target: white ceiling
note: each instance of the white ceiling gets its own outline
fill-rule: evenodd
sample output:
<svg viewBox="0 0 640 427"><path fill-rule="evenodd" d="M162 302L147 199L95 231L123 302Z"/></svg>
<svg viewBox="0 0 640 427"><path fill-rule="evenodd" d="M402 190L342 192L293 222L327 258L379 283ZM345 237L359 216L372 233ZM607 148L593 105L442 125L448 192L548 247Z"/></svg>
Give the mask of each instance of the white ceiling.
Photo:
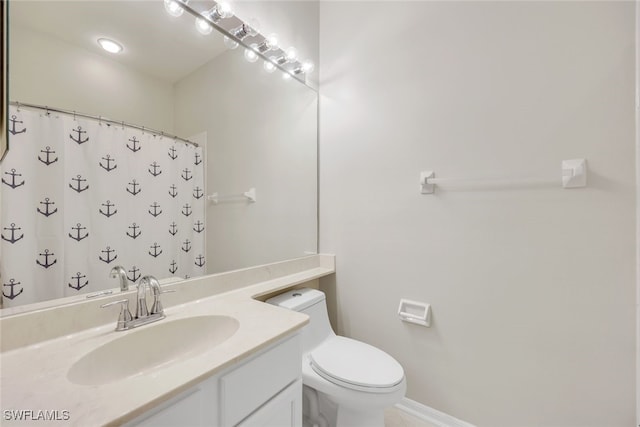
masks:
<svg viewBox="0 0 640 427"><path fill-rule="evenodd" d="M95 53L107 56L123 64L171 83L178 81L226 50L222 36L214 30L209 36L203 36L195 30L194 17L185 12L180 18L172 17L165 12L163 2L156 0L134 1L45 1L15 0L10 3L10 25L18 24L73 44ZM101 37L113 39L124 46L124 51L116 55L105 52L97 44L96 40ZM198 11L209 9L214 3L210 1L192 0L189 4Z"/></svg>

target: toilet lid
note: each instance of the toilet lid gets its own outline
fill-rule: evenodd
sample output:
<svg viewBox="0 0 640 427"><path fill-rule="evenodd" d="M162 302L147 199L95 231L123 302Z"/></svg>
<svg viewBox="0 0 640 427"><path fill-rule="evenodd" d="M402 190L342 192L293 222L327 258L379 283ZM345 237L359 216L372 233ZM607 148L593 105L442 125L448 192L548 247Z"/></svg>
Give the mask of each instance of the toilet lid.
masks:
<svg viewBox="0 0 640 427"><path fill-rule="evenodd" d="M321 376L331 382L353 389L372 388L390 388L400 383L404 378L404 372L402 366L392 357L383 351L365 343L344 337L337 336L324 342L310 353L311 368Z"/></svg>

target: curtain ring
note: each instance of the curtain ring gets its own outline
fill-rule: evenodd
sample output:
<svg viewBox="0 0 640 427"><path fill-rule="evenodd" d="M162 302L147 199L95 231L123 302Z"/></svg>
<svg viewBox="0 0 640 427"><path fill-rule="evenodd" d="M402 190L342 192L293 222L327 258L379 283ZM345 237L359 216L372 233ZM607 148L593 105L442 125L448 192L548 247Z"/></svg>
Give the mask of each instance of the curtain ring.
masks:
<svg viewBox="0 0 640 427"><path fill-rule="evenodd" d="M122 122L122 130L126 129L125 128L125 124L123 120Z"/></svg>
<svg viewBox="0 0 640 427"><path fill-rule="evenodd" d="M76 121L76 112L74 109L73 114L73 121Z"/></svg>
<svg viewBox="0 0 640 427"><path fill-rule="evenodd" d="M50 114L50 112L48 106L45 106L46 114L48 117Z"/></svg>
<svg viewBox="0 0 640 427"><path fill-rule="evenodd" d="M21 112L20 111L21 106L19 102L16 102L17 106L17 112Z"/></svg>

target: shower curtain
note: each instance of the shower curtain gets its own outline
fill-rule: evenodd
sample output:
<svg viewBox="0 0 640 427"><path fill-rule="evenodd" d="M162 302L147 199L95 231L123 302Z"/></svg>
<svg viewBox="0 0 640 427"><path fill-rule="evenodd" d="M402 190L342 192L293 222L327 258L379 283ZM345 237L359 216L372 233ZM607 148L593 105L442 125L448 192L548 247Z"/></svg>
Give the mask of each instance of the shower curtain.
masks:
<svg viewBox="0 0 640 427"><path fill-rule="evenodd" d="M147 273L160 278L172 276L187 277L203 274L205 269L204 236L205 206L203 153L201 148L128 127L41 110L11 107L8 121L10 150L0 166L1 190L0 221L1 225L0 276L2 283L2 307L8 307L95 291L118 286L118 282L109 278L109 272L116 265L124 266L132 283Z"/></svg>

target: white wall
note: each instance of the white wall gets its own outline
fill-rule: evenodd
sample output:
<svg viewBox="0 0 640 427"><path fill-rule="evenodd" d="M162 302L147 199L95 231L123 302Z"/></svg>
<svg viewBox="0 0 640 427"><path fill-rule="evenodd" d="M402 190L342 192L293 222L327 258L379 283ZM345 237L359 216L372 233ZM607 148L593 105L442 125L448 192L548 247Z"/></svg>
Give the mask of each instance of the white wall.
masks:
<svg viewBox="0 0 640 427"><path fill-rule="evenodd" d="M206 131L208 136L207 155L207 195L217 191L220 195L239 194L254 186L257 193L257 202L251 204L243 201L207 206L207 273L219 272L303 256L306 251L316 252L317 246L317 93L297 82L283 80L278 73L270 74L263 71L261 63L248 64L239 49L220 55L175 85L175 114L176 132L187 135Z"/></svg>
<svg viewBox="0 0 640 427"><path fill-rule="evenodd" d="M320 250L338 255L336 279L321 281L331 299L338 332L381 347L402 362L408 377L408 397L478 426L536 426L627 427L635 424L635 224L634 2L322 2L320 9ZM562 190L560 186L437 191L434 195L419 195L418 173L433 168L439 177L531 176L560 180L560 160L587 157L590 170L588 189ZM395 312L400 297L429 302L433 308L433 326L428 329L400 322Z"/></svg>
<svg viewBox="0 0 640 427"><path fill-rule="evenodd" d="M172 85L150 76L142 74L108 58L18 25L12 25L10 37L10 82L9 95L11 100L77 111L135 124L171 133L173 132L173 98Z"/></svg>

